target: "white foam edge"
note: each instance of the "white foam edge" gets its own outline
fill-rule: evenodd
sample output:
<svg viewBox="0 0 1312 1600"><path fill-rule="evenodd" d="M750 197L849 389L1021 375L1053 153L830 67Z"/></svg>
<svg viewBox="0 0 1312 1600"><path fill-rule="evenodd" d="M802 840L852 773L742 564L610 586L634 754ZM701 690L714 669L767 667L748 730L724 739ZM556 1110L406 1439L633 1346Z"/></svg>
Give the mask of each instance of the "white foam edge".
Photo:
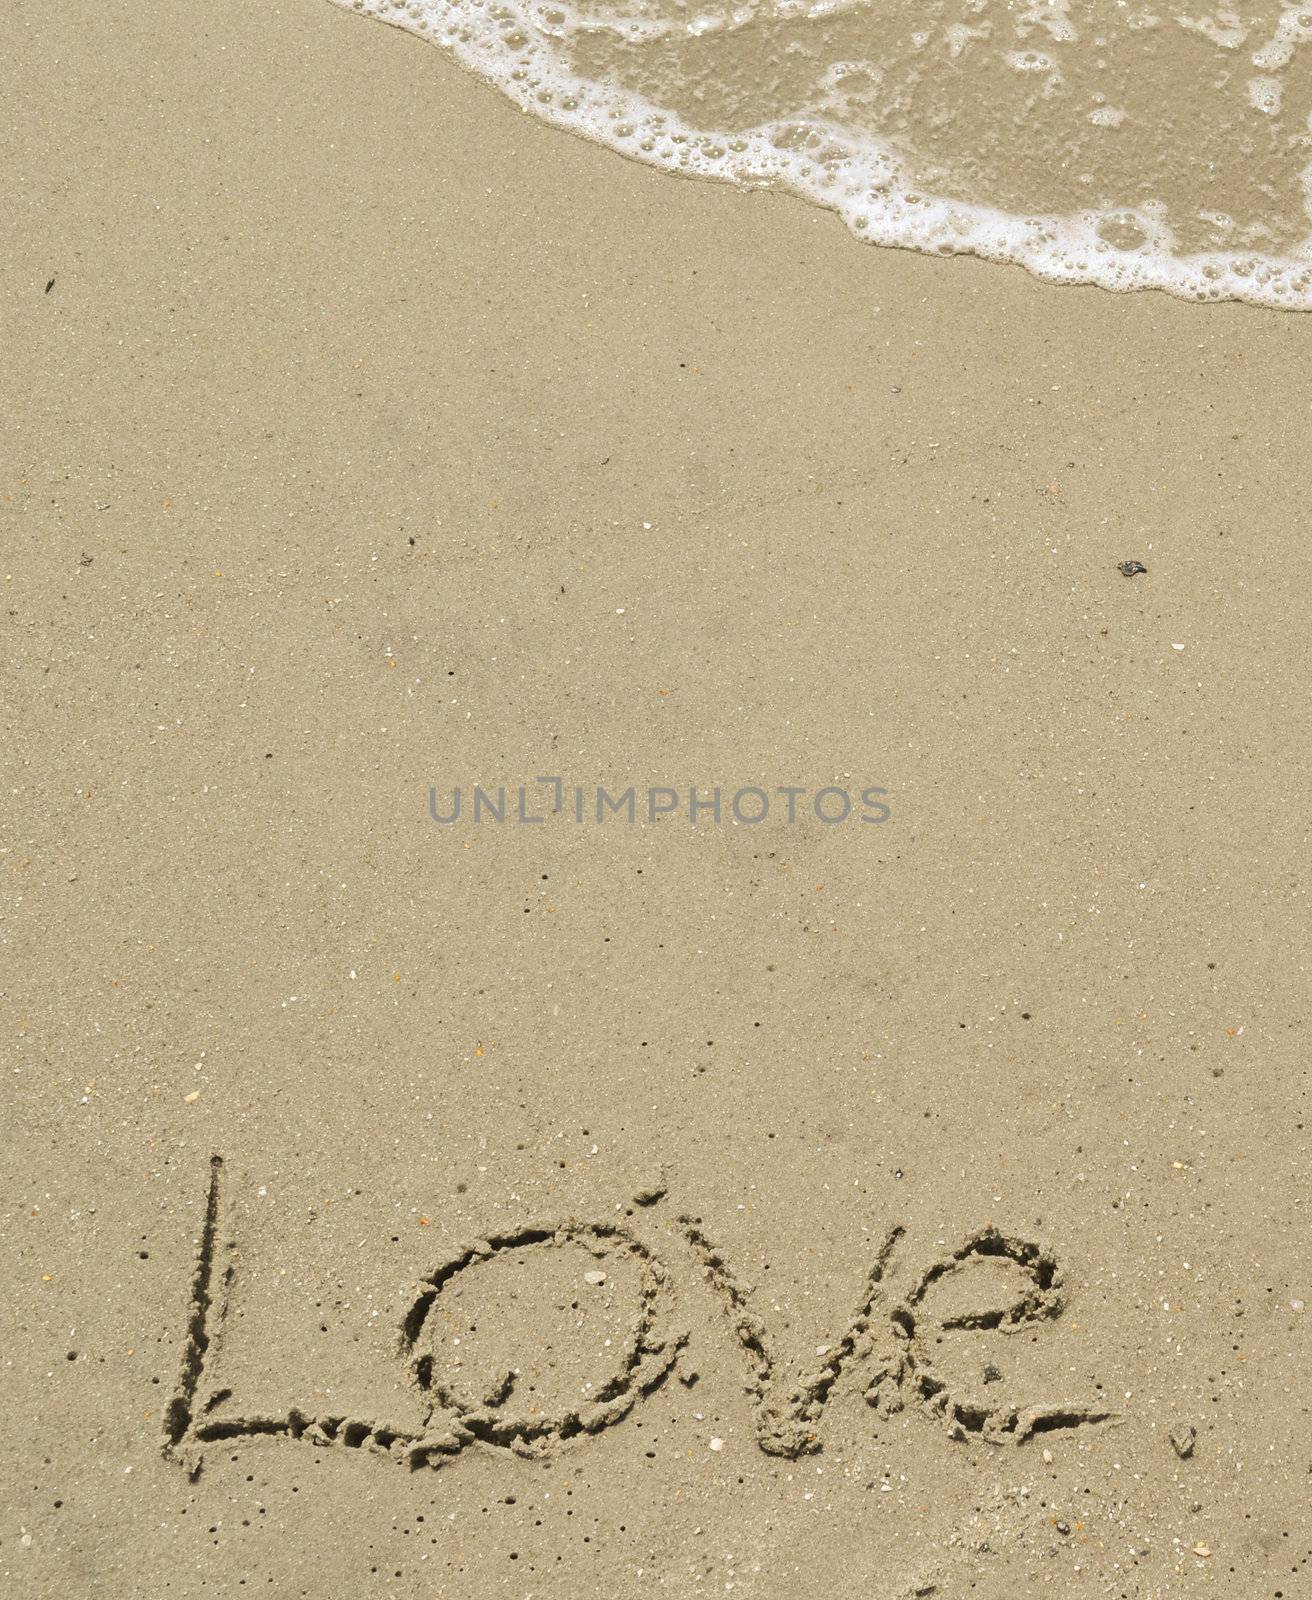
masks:
<svg viewBox="0 0 1312 1600"><path fill-rule="evenodd" d="M837 213L860 240L935 255L968 254L999 263L1016 263L1044 282L1096 286L1119 293L1152 288L1195 302L1237 301L1275 309L1312 311L1312 233L1288 256L1266 256L1253 250L1173 255L1168 234L1150 208L1121 207L1065 216L1014 216L980 204L926 195L899 186L899 159L891 149L854 147L841 129L808 118L805 125L837 154L822 165L776 143L797 123L770 124L725 137L699 130L635 96L580 79L551 56L541 31L518 4L499 3L495 20L487 3L462 9L441 0L423 0L407 8L358 0L333 0L334 4L415 34L447 49L463 67L493 84L524 111L659 170L716 179L739 187L779 187ZM1118 250L1099 237L1100 226L1132 220L1145 236L1146 244L1132 251ZM491 34L499 22L538 43L515 52ZM479 11L487 21L481 35L472 23Z"/></svg>

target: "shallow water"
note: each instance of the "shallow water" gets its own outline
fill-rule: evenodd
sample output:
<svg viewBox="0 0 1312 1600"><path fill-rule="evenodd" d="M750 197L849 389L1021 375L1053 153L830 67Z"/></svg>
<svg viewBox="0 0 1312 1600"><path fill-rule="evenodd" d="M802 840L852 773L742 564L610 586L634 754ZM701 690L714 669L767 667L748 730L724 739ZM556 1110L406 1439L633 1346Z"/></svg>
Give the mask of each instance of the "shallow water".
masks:
<svg viewBox="0 0 1312 1600"><path fill-rule="evenodd" d="M1052 0L408 0L335 0L431 39L526 109L655 166L747 184L779 185L838 212L857 236L882 244L1017 262L1045 279L1123 289L1155 287L1197 300L1237 299L1289 309L1312 310L1312 7L1266 2L1216 10L1158 11L1142 5Z"/></svg>

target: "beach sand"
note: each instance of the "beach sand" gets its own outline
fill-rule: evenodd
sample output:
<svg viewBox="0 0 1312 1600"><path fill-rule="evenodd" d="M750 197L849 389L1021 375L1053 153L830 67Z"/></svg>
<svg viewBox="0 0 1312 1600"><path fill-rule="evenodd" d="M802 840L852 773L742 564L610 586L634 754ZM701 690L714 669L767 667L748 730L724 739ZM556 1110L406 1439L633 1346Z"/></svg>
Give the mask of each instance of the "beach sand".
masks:
<svg viewBox="0 0 1312 1600"><path fill-rule="evenodd" d="M16 1596L755 1596L1296 1596L1308 1586L1307 700L1312 319L1038 284L1018 269L860 247L836 218L788 197L668 178L533 121L411 37L312 0L66 8L15 0L5 10L4 530L3 1279L0 1589ZM572 787L723 786L723 820L433 822L429 788L532 784L541 773ZM886 787L889 821L729 823L734 789ZM435 1391L466 1411L468 1439L424 1416Z"/></svg>

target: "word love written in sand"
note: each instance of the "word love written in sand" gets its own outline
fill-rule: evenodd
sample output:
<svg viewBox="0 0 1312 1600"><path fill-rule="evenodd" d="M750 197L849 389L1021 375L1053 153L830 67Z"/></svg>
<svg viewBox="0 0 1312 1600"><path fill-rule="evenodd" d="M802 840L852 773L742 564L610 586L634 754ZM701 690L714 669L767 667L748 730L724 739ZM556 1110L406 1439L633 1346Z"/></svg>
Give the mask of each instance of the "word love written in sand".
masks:
<svg viewBox="0 0 1312 1600"><path fill-rule="evenodd" d="M532 1458L614 1426L674 1374L687 1386L698 1381L681 1323L678 1275L625 1223L568 1221L493 1234L452 1254L420 1282L399 1329L398 1351L415 1422L302 1410L246 1413L208 1373L238 1277L238 1251L231 1238L220 1246L223 1162L215 1156L180 1381L165 1414L165 1452L198 1474L206 1444L264 1437L367 1450L412 1469L446 1466L473 1445ZM958 1439L977 1437L994 1444L1021 1444L1039 1434L1118 1420L1109 1410L1066 1402L1029 1404L987 1399L988 1386L1003 1376L991 1363L982 1368L982 1386L964 1379L950 1349L969 1334L1032 1334L1062 1316L1064 1297L1058 1263L1041 1245L984 1227L921 1271L897 1299L885 1288L904 1236L902 1227L887 1230L842 1338L818 1348L816 1370L790 1381L775 1356L769 1328L752 1308L752 1296L708 1237L699 1218L682 1215L674 1228L724 1312L744 1363L757 1446L770 1455L794 1458L820 1449L820 1421L839 1377L857 1372L866 1402L885 1418L912 1403ZM579 1298L591 1289L601 1307L588 1327ZM635 1207L652 1207L663 1199L663 1188L636 1197Z"/></svg>

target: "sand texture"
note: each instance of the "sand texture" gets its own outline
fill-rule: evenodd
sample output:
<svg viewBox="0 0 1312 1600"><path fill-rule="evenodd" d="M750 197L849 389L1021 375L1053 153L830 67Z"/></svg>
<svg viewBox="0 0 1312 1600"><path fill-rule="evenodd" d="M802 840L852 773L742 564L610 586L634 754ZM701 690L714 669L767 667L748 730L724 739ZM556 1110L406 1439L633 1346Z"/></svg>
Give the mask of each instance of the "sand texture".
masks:
<svg viewBox="0 0 1312 1600"><path fill-rule="evenodd" d="M845 1600L1304 1595L1312 1573L1307 1112L1311 319L1039 284L1018 269L861 247L835 217L789 197L669 178L532 120L413 38L313 0L61 7L11 0L0 23L6 216L0 488L3 687L0 1593L28 1600L225 1596ZM722 786L722 818L595 816L594 797ZM887 822L817 821L809 795L886 788ZM734 824L731 794L804 788L796 816ZM472 817L473 784L507 789L507 821Z"/></svg>

